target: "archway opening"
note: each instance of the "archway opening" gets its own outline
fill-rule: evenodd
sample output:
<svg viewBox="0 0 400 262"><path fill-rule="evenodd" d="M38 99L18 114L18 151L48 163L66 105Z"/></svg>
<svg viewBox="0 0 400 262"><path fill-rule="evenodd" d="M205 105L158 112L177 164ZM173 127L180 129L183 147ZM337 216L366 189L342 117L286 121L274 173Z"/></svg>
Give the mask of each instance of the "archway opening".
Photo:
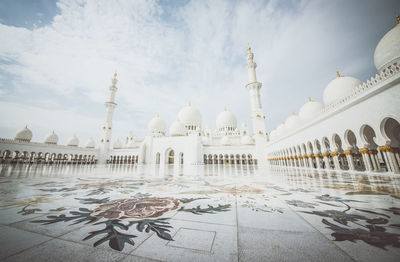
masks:
<svg viewBox="0 0 400 262"><path fill-rule="evenodd" d="M168 154L168 164L174 164L174 151L172 150L170 150Z"/></svg>

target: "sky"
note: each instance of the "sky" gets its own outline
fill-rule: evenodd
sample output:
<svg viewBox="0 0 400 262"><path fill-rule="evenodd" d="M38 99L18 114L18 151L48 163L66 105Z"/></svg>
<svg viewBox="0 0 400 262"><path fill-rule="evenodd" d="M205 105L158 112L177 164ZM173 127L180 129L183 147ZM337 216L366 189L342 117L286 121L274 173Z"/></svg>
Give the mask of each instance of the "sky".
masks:
<svg viewBox="0 0 400 262"><path fill-rule="evenodd" d="M379 41L396 23L395 14L400 12L400 0L361 0L303 1L175 0L162 1L152 0L59 0L1 0L0 5L0 138L14 138L15 132L27 125L33 132L33 141L42 142L45 136L53 130L60 136L59 144L65 144L73 134L77 135L82 146L90 136L99 141L100 129L105 117L104 103L107 99L112 76L117 71L119 80L114 117L113 139L123 139L130 130L138 137L146 136L148 123L157 113L165 120L168 128L177 117L179 110L190 102L202 113L203 127L215 128L215 119L225 106L237 117L238 124L245 123L251 127L249 94L245 87L247 83L246 54L247 43L251 45L257 67L257 79L263 85L260 92L268 132L273 129L293 112L297 113L308 97L321 102L324 88L336 76L336 72L365 81L376 74L373 58L375 48Z"/></svg>

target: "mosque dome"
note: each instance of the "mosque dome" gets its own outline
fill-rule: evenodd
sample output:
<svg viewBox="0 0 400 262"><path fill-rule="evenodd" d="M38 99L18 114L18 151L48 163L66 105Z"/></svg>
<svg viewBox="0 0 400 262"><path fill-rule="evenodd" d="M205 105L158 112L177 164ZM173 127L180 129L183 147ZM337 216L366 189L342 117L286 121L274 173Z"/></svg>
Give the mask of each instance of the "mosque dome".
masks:
<svg viewBox="0 0 400 262"><path fill-rule="evenodd" d="M276 132L277 130L277 134L281 134L286 131L285 123L283 122L277 127Z"/></svg>
<svg viewBox="0 0 400 262"><path fill-rule="evenodd" d="M67 145L68 146L73 146L77 147L79 144L79 140L76 135L74 135L68 140Z"/></svg>
<svg viewBox="0 0 400 262"><path fill-rule="evenodd" d="M230 139L226 136L223 136L221 140L220 139L220 144L223 145L230 145L231 143Z"/></svg>
<svg viewBox="0 0 400 262"><path fill-rule="evenodd" d="M315 117L320 113L323 108L323 106L321 103L314 101L311 100L311 98L309 98L309 101L300 108L299 112L299 116L302 121L307 120L309 120Z"/></svg>
<svg viewBox="0 0 400 262"><path fill-rule="evenodd" d="M32 138L33 135L31 130L27 128L27 126L24 127L24 128L17 132L14 138L14 140L26 142L30 142Z"/></svg>
<svg viewBox="0 0 400 262"><path fill-rule="evenodd" d="M200 112L194 107L192 106L190 102L188 102L190 103L179 111L178 117L179 119L185 126L190 125L201 127L202 119Z"/></svg>
<svg viewBox="0 0 400 262"><path fill-rule="evenodd" d="M44 143L47 144L57 144L59 139L58 135L53 131L51 132L53 133L48 134L45 138Z"/></svg>
<svg viewBox="0 0 400 262"><path fill-rule="evenodd" d="M299 116L298 116L293 113L292 114L292 115L288 117L285 123L285 125L288 131L294 130L295 129L301 125L301 121Z"/></svg>
<svg viewBox="0 0 400 262"><path fill-rule="evenodd" d="M276 129L272 130L269 134L269 136L270 140L274 140L276 138L277 134L277 130Z"/></svg>
<svg viewBox="0 0 400 262"><path fill-rule="evenodd" d="M400 59L400 17L397 15L398 22L395 27L385 34L376 47L374 55L374 62L375 66L379 72L397 60L399 63Z"/></svg>
<svg viewBox="0 0 400 262"><path fill-rule="evenodd" d="M171 126L169 131L171 136L185 136L186 134L186 130L184 124L178 119L174 122L173 122Z"/></svg>
<svg viewBox="0 0 400 262"><path fill-rule="evenodd" d="M137 147L134 140L132 139L130 139L126 147L129 148L133 148Z"/></svg>
<svg viewBox="0 0 400 262"><path fill-rule="evenodd" d="M89 138L86 143L85 146L87 148L95 148L96 144L93 138Z"/></svg>
<svg viewBox="0 0 400 262"><path fill-rule="evenodd" d="M217 129L220 130L227 128L230 130L233 130L237 128L237 121L235 116L229 111L225 108L217 117L216 122Z"/></svg>
<svg viewBox="0 0 400 262"><path fill-rule="evenodd" d="M246 145L252 145L254 144L254 140L248 135L245 135L241 137L241 144Z"/></svg>
<svg viewBox="0 0 400 262"><path fill-rule="evenodd" d="M362 82L356 78L344 76L340 76L338 72L337 73L337 77L328 84L325 89L323 95L323 100L325 105L328 105L334 102L351 94L355 91L358 86L362 84Z"/></svg>
<svg viewBox="0 0 400 262"><path fill-rule="evenodd" d="M149 132L153 134L156 133L160 134L165 134L166 130L166 124L164 120L159 117L161 116L158 115L155 117L149 122L148 127Z"/></svg>
<svg viewBox="0 0 400 262"><path fill-rule="evenodd" d="M121 149L122 148L122 144L119 140L118 138L114 143L113 145L113 149Z"/></svg>

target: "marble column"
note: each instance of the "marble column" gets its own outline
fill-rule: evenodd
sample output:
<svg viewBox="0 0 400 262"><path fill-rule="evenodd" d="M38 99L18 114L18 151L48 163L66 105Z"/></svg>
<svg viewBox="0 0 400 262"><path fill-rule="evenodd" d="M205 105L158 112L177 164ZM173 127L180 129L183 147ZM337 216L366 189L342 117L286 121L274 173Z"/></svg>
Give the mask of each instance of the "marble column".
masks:
<svg viewBox="0 0 400 262"><path fill-rule="evenodd" d="M320 155L318 154L314 154L314 155L316 162L316 168L319 169L321 168L320 161Z"/></svg>
<svg viewBox="0 0 400 262"><path fill-rule="evenodd" d="M366 170L366 171L370 171L374 170L372 168L372 163L370 159L369 154L368 155L369 149L367 148L362 148L358 150L360 151L359 152L363 155L362 156Z"/></svg>
<svg viewBox="0 0 400 262"><path fill-rule="evenodd" d="M377 150L371 149L368 152L368 153L371 159L372 165L374 171L378 171L380 170L378 158L377 160Z"/></svg>
<svg viewBox="0 0 400 262"><path fill-rule="evenodd" d="M355 170L354 162L353 160L353 156L351 150L345 150L344 153L346 156L349 168L349 170L353 170L351 171Z"/></svg>
<svg viewBox="0 0 400 262"><path fill-rule="evenodd" d="M327 170L331 169L330 166L329 157L328 159L329 153L327 152L323 152L325 153L322 153L323 160L325 164L325 169L329 169Z"/></svg>
<svg viewBox="0 0 400 262"><path fill-rule="evenodd" d="M334 167L336 170L340 170L341 168L340 169L339 157L339 153L337 152L331 152L331 156L333 157Z"/></svg>

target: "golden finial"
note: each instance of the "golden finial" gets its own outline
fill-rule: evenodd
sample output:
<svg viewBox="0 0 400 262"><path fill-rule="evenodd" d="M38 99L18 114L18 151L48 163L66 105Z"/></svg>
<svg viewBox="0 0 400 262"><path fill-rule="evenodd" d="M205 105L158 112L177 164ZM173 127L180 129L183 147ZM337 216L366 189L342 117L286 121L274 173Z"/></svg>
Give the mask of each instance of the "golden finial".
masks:
<svg viewBox="0 0 400 262"><path fill-rule="evenodd" d="M400 25L400 18L399 14L396 14L396 16L397 24Z"/></svg>
<svg viewBox="0 0 400 262"><path fill-rule="evenodd" d="M248 42L248 45L247 50L250 51L251 49L251 48Z"/></svg>
<svg viewBox="0 0 400 262"><path fill-rule="evenodd" d="M311 102L312 101L311 97L308 97L308 102Z"/></svg>
<svg viewBox="0 0 400 262"><path fill-rule="evenodd" d="M292 112L292 116L295 116L295 112Z"/></svg>
<svg viewBox="0 0 400 262"><path fill-rule="evenodd" d="M336 71L337 78L340 78L341 76L339 72L340 71Z"/></svg>
<svg viewBox="0 0 400 262"><path fill-rule="evenodd" d="M114 74L114 78L118 77L117 76L117 71L115 70Z"/></svg>

